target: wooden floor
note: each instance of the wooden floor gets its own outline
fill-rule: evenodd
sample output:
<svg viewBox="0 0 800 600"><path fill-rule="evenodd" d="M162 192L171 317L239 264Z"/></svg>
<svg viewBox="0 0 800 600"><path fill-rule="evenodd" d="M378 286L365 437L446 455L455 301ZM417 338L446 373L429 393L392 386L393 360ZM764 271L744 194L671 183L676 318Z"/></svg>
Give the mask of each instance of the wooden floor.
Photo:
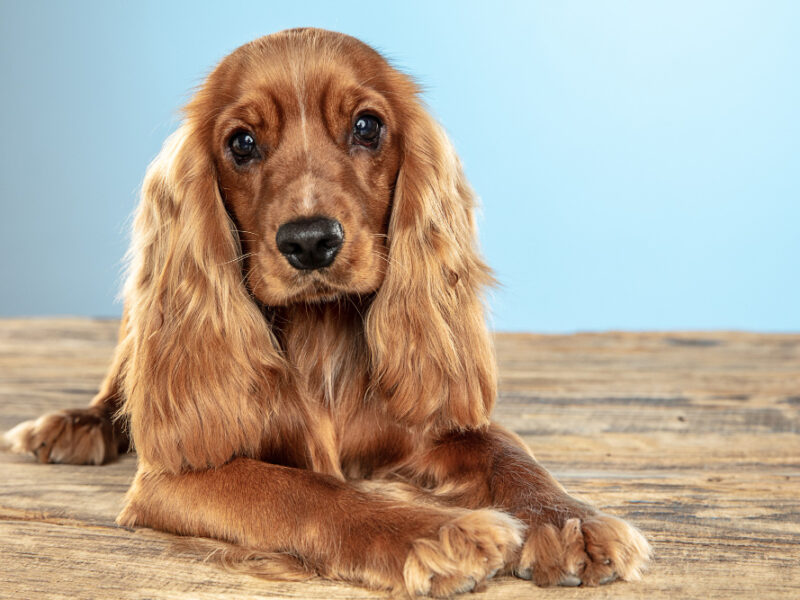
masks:
<svg viewBox="0 0 800 600"><path fill-rule="evenodd" d="M501 395L495 417L521 434L541 460L576 494L638 525L653 543L656 558L643 581L589 589L537 589L528 582L502 577L473 598L546 598L559 600L593 598L800 598L800 335L765 335L734 333L607 334L556 336L505 334L496 336L501 373ZM365 598L377 596L361 589L319 581L301 584L274 583L220 571L211 565L169 552L172 537L152 531L129 532L113 524L136 464L133 455L101 468L35 464L30 458L0 453L0 598L195 598ZM49 410L85 405L99 384L115 341L115 321L61 320L0 320L0 431Z"/></svg>

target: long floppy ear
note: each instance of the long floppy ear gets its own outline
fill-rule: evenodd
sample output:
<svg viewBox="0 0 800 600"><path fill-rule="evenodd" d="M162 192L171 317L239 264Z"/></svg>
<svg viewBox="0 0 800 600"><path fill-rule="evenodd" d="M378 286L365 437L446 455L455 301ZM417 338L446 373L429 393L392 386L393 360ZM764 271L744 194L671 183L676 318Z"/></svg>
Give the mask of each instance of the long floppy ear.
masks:
<svg viewBox="0 0 800 600"><path fill-rule="evenodd" d="M403 158L396 185L388 230L389 260L385 279L370 308L367 320L367 340L370 347L373 375L394 416L410 424L425 424L439 428L467 428L485 425L494 402L496 387L495 359L484 317L482 289L493 280L488 268L479 256L474 218L474 196L463 174L460 163L445 133L421 105L414 102L403 132Z"/></svg>
<svg viewBox="0 0 800 600"><path fill-rule="evenodd" d="M223 464L234 455L255 455L262 440L271 410L267 398L271 398L284 366L273 334L242 282L238 237L220 196L214 167L199 133L188 122L170 137L148 170L134 227L130 271L124 294L129 316L127 336L123 341L128 358L124 380L125 412L129 415L134 444L141 461L156 468L172 471Z"/></svg>

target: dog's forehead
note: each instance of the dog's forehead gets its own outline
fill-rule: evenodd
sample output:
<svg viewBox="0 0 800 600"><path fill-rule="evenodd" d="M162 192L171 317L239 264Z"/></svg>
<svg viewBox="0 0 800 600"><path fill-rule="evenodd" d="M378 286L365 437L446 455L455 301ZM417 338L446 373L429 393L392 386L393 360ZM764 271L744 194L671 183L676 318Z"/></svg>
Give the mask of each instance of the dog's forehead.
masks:
<svg viewBox="0 0 800 600"><path fill-rule="evenodd" d="M342 128L342 122L353 118L357 111L373 110L387 123L406 122L407 114L415 104L418 91L412 79L394 68L374 49L350 36L322 30L303 30L271 34L240 47L221 61L185 108L183 112L217 144L237 127L251 128L257 133L281 136L286 124L299 123L305 127L323 127L330 132Z"/></svg>
<svg viewBox="0 0 800 600"><path fill-rule="evenodd" d="M336 95L340 90L357 87L361 78L351 65L341 60L332 60L314 56L287 55L278 60L271 56L257 63L251 63L241 72L239 80L232 92L231 97L237 97L241 101L245 101L249 98L268 95L274 101L283 105L291 105L295 103L299 95L308 100L331 94Z"/></svg>
<svg viewBox="0 0 800 600"><path fill-rule="evenodd" d="M398 95L395 90L401 77L377 52L353 38L329 32L322 32L327 36L323 42L309 36L274 34L245 45L224 59L209 77L196 103L189 104L190 112L205 120L213 115L218 122L231 118L240 118L254 124L268 120L281 120L295 116L321 117L324 105L336 112L345 112L361 102L370 103L373 109L388 108L387 100ZM224 99L225 108L220 107L220 99Z"/></svg>
<svg viewBox="0 0 800 600"><path fill-rule="evenodd" d="M291 89L299 87L310 89L331 79L345 84L352 81L381 78L393 70L382 56L364 43L345 35L321 30L291 30L263 37L241 47L224 59L217 69L223 77L217 78L241 88L250 88L261 83L268 83L277 89Z"/></svg>

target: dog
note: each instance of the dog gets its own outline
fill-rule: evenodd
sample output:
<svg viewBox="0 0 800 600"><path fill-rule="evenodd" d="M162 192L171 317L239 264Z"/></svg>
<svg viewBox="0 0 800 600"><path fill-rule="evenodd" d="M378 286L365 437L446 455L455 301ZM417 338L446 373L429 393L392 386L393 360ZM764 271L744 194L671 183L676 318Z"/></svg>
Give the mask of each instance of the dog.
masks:
<svg viewBox="0 0 800 600"><path fill-rule="evenodd" d="M89 408L55 413L18 425L6 435L15 451L34 454L42 462L103 464L132 447L138 455L138 470L117 523L216 540L234 552L263 557L269 576L292 577L304 573L412 595L448 596L474 589L497 573L508 573L541 585L594 585L638 578L652 551L638 529L567 495L516 434L489 420L496 395L496 367L481 294L493 277L479 254L473 213L476 201L448 138L421 103L416 85L373 49L350 36L317 29L294 29L263 37L241 47L221 61L187 105L183 121L148 169L135 221L118 348L106 379Z"/></svg>

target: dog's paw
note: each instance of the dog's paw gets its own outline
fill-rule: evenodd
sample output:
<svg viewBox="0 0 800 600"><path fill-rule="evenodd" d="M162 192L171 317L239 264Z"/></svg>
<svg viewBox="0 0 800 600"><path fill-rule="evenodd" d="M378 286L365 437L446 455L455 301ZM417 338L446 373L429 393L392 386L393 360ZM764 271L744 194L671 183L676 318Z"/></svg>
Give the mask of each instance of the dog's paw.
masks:
<svg viewBox="0 0 800 600"><path fill-rule="evenodd" d="M4 434L3 438L9 450L16 453L32 453L42 463L90 464L99 465L116 457L118 452L112 424L109 419L94 408L68 410L47 414L35 420L22 422Z"/></svg>
<svg viewBox="0 0 800 600"><path fill-rule="evenodd" d="M513 558L521 545L524 525L510 515L497 511L487 509L469 512L452 520L441 527L436 537L418 539L412 543L412 548L405 562L403 574L406 588L411 596L424 596L445 597L454 594L472 591L479 583L492 576Z"/></svg>
<svg viewBox="0 0 800 600"><path fill-rule="evenodd" d="M623 520L604 514L595 514L583 520L576 518L568 519L560 529L552 524L542 524L530 530L513 572L518 577L532 580L539 586L561 585L566 586L590 586L606 584L618 579L627 580L637 580L651 555L651 547L643 535L635 528Z"/></svg>

